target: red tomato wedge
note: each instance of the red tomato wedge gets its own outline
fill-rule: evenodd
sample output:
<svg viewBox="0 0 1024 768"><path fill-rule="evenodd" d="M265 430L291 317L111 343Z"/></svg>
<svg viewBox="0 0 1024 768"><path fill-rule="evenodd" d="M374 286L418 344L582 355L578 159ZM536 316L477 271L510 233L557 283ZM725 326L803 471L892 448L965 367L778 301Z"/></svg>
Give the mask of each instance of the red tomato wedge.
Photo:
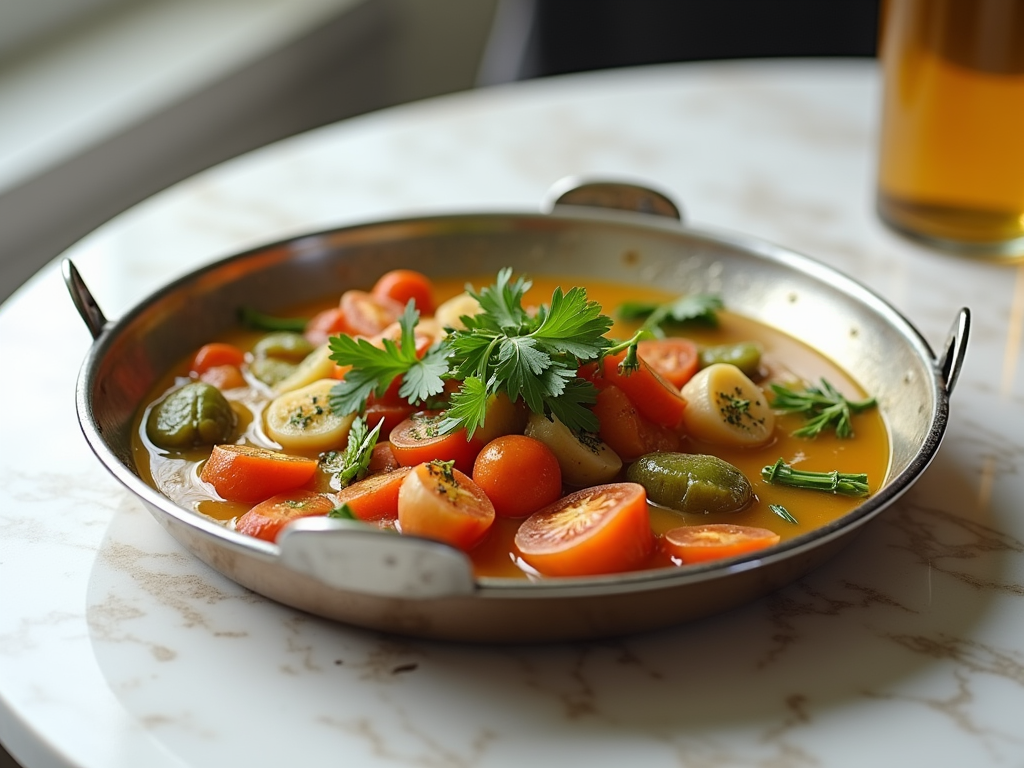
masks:
<svg viewBox="0 0 1024 768"><path fill-rule="evenodd" d="M699 352L695 343L688 339L675 337L640 341L637 348L638 355L658 373L677 388L681 388L696 372L699 366Z"/></svg>
<svg viewBox="0 0 1024 768"><path fill-rule="evenodd" d="M643 417L633 403L620 388L604 382L599 388L596 401L592 409L600 424L599 435L623 461L630 462L648 453L659 451L679 451L683 439L679 433L654 423Z"/></svg>
<svg viewBox="0 0 1024 768"><path fill-rule="evenodd" d="M656 424L672 429L677 429L681 425L687 401L681 395L678 388L674 386L650 366L643 358L639 356L639 368L627 374L619 371L619 365L628 353L624 351L618 354L605 357L603 361L603 374L606 381L620 388L629 398L644 417Z"/></svg>
<svg viewBox="0 0 1024 768"><path fill-rule="evenodd" d="M349 290L343 293L340 302L343 318L343 331L355 336L372 337L380 333L400 317L404 308L402 304L387 298L375 297L365 291Z"/></svg>
<svg viewBox="0 0 1024 768"><path fill-rule="evenodd" d="M586 488L568 495L527 518L520 527L514 539L516 549L523 560L545 576L572 576L595 575L627 571L639 568L654 550L654 538L651 530L646 493L641 485L633 483L615 483Z"/></svg>
<svg viewBox="0 0 1024 768"><path fill-rule="evenodd" d="M482 488L493 504L497 515L503 517L525 517L554 502L561 496L562 486L561 470L556 456L549 447L537 439L523 435L512 434L499 437L486 444L475 460L472 475L474 481Z"/></svg>
<svg viewBox="0 0 1024 768"><path fill-rule="evenodd" d="M414 299L416 307L423 317L433 315L436 307L433 296L433 284L427 276L417 271L408 269L397 269L388 272L381 276L372 288L371 295L377 298L384 298L396 301L404 307L410 299Z"/></svg>
<svg viewBox="0 0 1024 768"><path fill-rule="evenodd" d="M396 520L398 516L398 507L399 491L405 478L413 471L411 467L402 467L394 470L371 475L341 490L335 497L338 506L347 505L356 518L366 521Z"/></svg>
<svg viewBox="0 0 1024 768"><path fill-rule="evenodd" d="M245 445L226 444L214 446L209 459L204 463L200 475L201 480L211 484L224 500L253 503L267 499L274 495L300 487L312 479L317 468L317 460L282 453L262 448Z"/></svg>
<svg viewBox="0 0 1024 768"><path fill-rule="evenodd" d="M737 556L769 547L779 542L781 537L768 529L730 524L707 524L673 528L662 537L661 546L665 552L687 564Z"/></svg>
<svg viewBox="0 0 1024 768"><path fill-rule="evenodd" d="M442 435L438 433L438 425L444 415L427 412L419 412L400 423L391 431L389 437L395 458L402 466L413 466L434 460L454 461L457 469L469 475L472 471L474 461L484 444L478 439L467 440L467 433L464 428L448 434Z"/></svg>
<svg viewBox="0 0 1024 768"><path fill-rule="evenodd" d="M464 550L469 550L481 540L494 522L496 511L484 491L468 476L452 466L450 462L430 461L412 468L400 487L398 501L398 520L402 534L421 536L443 542Z"/></svg>
<svg viewBox="0 0 1024 768"><path fill-rule="evenodd" d="M204 345L196 352L191 365L191 372L201 375L211 368L227 365L238 367L245 363L245 354L241 349L231 344L215 342Z"/></svg>
<svg viewBox="0 0 1024 768"><path fill-rule="evenodd" d="M293 520L303 517L314 516L325 516L336 506L328 496L311 491L300 490L276 495L256 505L238 519L235 526L239 532L274 543L283 527Z"/></svg>
<svg viewBox="0 0 1024 768"><path fill-rule="evenodd" d="M316 314L307 322L304 335L311 343L318 346L326 342L330 336L345 332L346 328L344 311L338 306L326 309Z"/></svg>

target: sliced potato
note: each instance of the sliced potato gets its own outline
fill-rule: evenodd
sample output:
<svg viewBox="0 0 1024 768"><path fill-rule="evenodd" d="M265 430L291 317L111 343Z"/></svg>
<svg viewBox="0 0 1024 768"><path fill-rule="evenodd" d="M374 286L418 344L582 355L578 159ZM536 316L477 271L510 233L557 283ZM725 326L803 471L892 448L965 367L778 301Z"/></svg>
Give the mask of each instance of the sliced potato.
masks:
<svg viewBox="0 0 1024 768"><path fill-rule="evenodd" d="M338 381L332 379L321 379L298 389L280 395L269 404L264 415L265 434L284 448L305 451L324 451L340 447L344 445L356 414L339 415L333 412L329 404L329 392Z"/></svg>
<svg viewBox="0 0 1024 768"><path fill-rule="evenodd" d="M558 460L564 483L579 487L608 483L617 475L622 466L621 458L597 436L589 434L577 435L553 415L550 419L538 413L531 413L527 420L525 434L547 444Z"/></svg>
<svg viewBox="0 0 1024 768"><path fill-rule="evenodd" d="M469 294L464 292L444 302L436 308L434 319L444 327L459 330L465 329L461 316L473 316L481 312L480 304Z"/></svg>
<svg viewBox="0 0 1024 768"><path fill-rule="evenodd" d="M277 394L281 394L299 389L320 380L331 378L335 365L330 358L331 353L330 346L326 343L317 347L302 360L294 371L274 386L274 390Z"/></svg>
<svg viewBox="0 0 1024 768"><path fill-rule="evenodd" d="M763 391L736 366L717 362L698 372L682 387L682 395L688 401L683 420L687 432L694 437L714 444L750 447L764 445L772 439L774 427L774 414Z"/></svg>

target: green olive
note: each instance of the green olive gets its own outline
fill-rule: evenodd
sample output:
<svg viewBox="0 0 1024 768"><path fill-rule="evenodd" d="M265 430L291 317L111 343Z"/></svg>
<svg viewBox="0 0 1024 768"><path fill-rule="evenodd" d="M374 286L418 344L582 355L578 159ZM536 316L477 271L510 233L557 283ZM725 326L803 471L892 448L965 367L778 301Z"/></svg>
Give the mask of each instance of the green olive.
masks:
<svg viewBox="0 0 1024 768"><path fill-rule="evenodd" d="M736 512L747 506L754 497L751 484L741 471L730 463L711 455L657 452L642 456L627 469L627 479L645 486L650 502L684 513L710 514Z"/></svg>
<svg viewBox="0 0 1024 768"><path fill-rule="evenodd" d="M146 431L149 438L154 444L164 448L182 449L200 445L210 445L225 441L231 436L236 424L235 413L221 391L214 386L201 382L192 382L170 394L152 409L147 421Z"/></svg>
<svg viewBox="0 0 1024 768"><path fill-rule="evenodd" d="M717 363L725 363L734 365L750 378L758 375L762 352L762 348L757 342L743 342L739 343L708 347L700 350L700 367L704 368Z"/></svg>

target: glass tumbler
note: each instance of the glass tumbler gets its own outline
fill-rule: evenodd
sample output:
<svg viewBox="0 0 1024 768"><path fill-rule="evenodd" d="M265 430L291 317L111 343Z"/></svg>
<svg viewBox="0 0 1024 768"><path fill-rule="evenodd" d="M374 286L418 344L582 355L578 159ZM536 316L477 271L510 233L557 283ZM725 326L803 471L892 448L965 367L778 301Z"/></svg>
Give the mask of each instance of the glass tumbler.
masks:
<svg viewBox="0 0 1024 768"><path fill-rule="evenodd" d="M1024 258L1024 0L881 0L879 52L883 75L883 95L876 209L883 220L897 230L941 247L1005 258Z"/></svg>

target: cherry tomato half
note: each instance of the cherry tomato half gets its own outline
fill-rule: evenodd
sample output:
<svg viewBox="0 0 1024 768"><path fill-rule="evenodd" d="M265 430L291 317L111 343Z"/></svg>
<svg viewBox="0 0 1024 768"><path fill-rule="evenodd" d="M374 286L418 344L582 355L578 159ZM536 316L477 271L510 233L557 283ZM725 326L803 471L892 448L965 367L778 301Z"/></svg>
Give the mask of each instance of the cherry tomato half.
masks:
<svg viewBox="0 0 1024 768"><path fill-rule="evenodd" d="M380 333L399 318L404 308L401 304L386 297L376 297L364 291L348 290L343 293L340 302L343 318L343 331L354 336L372 337Z"/></svg>
<svg viewBox="0 0 1024 768"><path fill-rule="evenodd" d="M678 429L682 422L687 401L681 396L678 388L671 384L643 359L639 356L639 369L628 373L619 372L619 365L628 353L624 351L618 354L605 357L603 361L603 374L606 381L620 388L629 398L644 417L656 424L672 429Z"/></svg>
<svg viewBox="0 0 1024 768"><path fill-rule="evenodd" d="M236 527L239 532L274 543L283 527L293 520L303 517L325 515L335 507L334 502L328 497L312 491L298 490L276 495L256 505L237 519Z"/></svg>
<svg viewBox="0 0 1024 768"><path fill-rule="evenodd" d="M396 301L404 307L411 298L415 301L415 305L422 316L433 315L436 307L433 297L433 284L427 276L417 271L408 269L397 269L388 272L381 276L372 288L371 294L377 298L384 298Z"/></svg>
<svg viewBox="0 0 1024 768"><path fill-rule="evenodd" d="M702 562L745 554L771 546L779 542L781 537L768 529L730 524L707 524L673 528L662 537L661 548L671 556L679 559L683 564Z"/></svg>
<svg viewBox="0 0 1024 768"><path fill-rule="evenodd" d="M672 338L644 340L638 343L638 355L663 377L677 388L681 388L697 371L699 364L699 352L695 343L685 338L672 337Z"/></svg>
<svg viewBox="0 0 1024 768"><path fill-rule="evenodd" d="M553 576L575 576L614 573L636 569L649 557L654 547L645 489L641 485L633 483L614 483L590 487L570 494L527 518L520 527L514 539L516 549L524 561L542 574Z"/></svg>
<svg viewBox="0 0 1024 768"><path fill-rule="evenodd" d="M370 521L395 520L398 515L398 498L401 485L412 469L407 466L393 470L371 475L348 486L337 493L335 499L338 506L347 505L355 517L361 520Z"/></svg>
<svg viewBox="0 0 1024 768"><path fill-rule="evenodd" d="M398 498L398 519L402 534L420 536L444 542L463 550L469 550L481 540L494 522L496 511L484 491L467 475L451 466L449 462L431 461L419 465L412 469L402 483Z"/></svg>
<svg viewBox="0 0 1024 768"><path fill-rule="evenodd" d="M454 461L456 468L465 473L470 474L476 457L484 445L477 437L467 441L467 432L464 428L442 435L438 433L438 424L443 418L443 414L427 412L418 412L403 421L392 430L389 437L394 455L398 462L404 466L413 466L433 460Z"/></svg>
<svg viewBox="0 0 1024 768"><path fill-rule="evenodd" d="M593 411L600 424L599 436L625 462L633 461L646 454L657 451L679 451L683 438L679 433L652 422L642 416L636 407L620 388L605 382L599 389Z"/></svg>

